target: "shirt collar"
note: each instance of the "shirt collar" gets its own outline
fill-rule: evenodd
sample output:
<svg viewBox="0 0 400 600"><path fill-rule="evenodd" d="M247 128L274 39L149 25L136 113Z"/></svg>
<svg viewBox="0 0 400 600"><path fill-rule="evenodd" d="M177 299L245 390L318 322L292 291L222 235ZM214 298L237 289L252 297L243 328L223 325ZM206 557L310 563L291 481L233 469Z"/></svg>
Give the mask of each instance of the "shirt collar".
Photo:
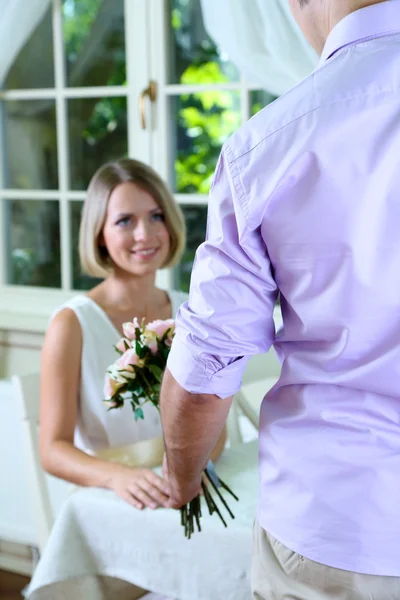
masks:
<svg viewBox="0 0 400 600"><path fill-rule="evenodd" d="M333 29L327 38L319 64L321 65L334 54L343 47L356 44L367 39L372 39L400 31L400 0L386 0L386 1L360 9L350 14L340 21Z"/></svg>

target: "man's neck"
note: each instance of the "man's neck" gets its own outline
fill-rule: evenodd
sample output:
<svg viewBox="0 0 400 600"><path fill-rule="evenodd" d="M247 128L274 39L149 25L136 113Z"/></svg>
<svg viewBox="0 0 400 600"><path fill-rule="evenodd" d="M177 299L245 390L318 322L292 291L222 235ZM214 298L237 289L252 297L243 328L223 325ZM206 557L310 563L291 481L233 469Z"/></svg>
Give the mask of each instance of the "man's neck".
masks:
<svg viewBox="0 0 400 600"><path fill-rule="evenodd" d="M347 16L352 13L363 8L376 4L381 3L388 0L322 0L320 7L316 11L315 15L316 29L316 36L313 44L317 51L321 54L326 41L330 33L337 24Z"/></svg>
<svg viewBox="0 0 400 600"><path fill-rule="evenodd" d="M350 14L365 7L380 3L387 0L356 0L340 1L334 0L330 2L331 9L330 12L330 22L329 24L330 28L329 33L337 23Z"/></svg>

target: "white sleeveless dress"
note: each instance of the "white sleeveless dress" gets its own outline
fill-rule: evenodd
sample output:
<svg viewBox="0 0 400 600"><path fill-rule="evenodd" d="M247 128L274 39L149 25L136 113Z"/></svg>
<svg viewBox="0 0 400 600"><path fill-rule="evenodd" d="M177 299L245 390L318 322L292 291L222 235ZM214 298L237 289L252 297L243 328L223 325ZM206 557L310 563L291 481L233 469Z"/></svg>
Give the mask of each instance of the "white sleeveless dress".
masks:
<svg viewBox="0 0 400 600"><path fill-rule="evenodd" d="M81 377L79 397L78 417L75 433L74 442L77 447L89 453L116 446L124 445L154 438L161 436L161 426L159 414L155 407L149 404L144 406L144 420L135 421L130 403L126 403L123 408L108 411L102 401L104 396L103 391L104 379L107 368L119 357L113 347L117 342L122 337L102 308L86 295L80 295L74 297L58 309L57 313L66 308L70 308L75 312L81 327L83 340L81 366ZM168 291L174 319L180 305L187 300L187 294L175 291Z"/></svg>

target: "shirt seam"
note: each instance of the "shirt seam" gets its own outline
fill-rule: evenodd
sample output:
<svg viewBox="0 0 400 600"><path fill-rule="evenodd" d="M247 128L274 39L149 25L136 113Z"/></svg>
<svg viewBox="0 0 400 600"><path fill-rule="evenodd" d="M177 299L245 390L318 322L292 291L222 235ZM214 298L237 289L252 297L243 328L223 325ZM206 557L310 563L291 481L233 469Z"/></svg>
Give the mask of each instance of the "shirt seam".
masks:
<svg viewBox="0 0 400 600"><path fill-rule="evenodd" d="M231 172L235 169L236 175L234 179L232 178L234 189L236 191L245 219L245 227L248 228L248 221L250 214L246 189L243 182L240 169L238 163L239 160L257 148L261 144L276 134L277 134L296 122L318 110L339 104L346 101L353 101L357 99L365 97L365 93L358 96L347 97L330 103L320 105L304 113L262 139L250 149L232 160L233 161L227 164ZM278 188L282 179L290 167L288 167L277 182L274 188L271 192L270 197L273 195ZM381 94L393 93L396 91L384 90L374 92L374 96ZM237 188L235 184L235 179L239 182L242 193L239 197ZM232 155L232 150L227 144L223 150L228 154ZM400 90L397 90L397 95L400 95ZM243 202L243 196L246 203Z"/></svg>
<svg viewBox="0 0 400 600"><path fill-rule="evenodd" d="M245 187L243 183L240 170L234 159L231 163L228 157L228 169L231 175L233 187L239 202L239 204L246 220L246 222L249 216L249 211L247 199L247 195ZM225 146L223 151L228 155L232 155L232 151L229 146ZM236 184L236 180L238 183L238 186ZM238 188L238 187L240 188L240 194Z"/></svg>
<svg viewBox="0 0 400 600"><path fill-rule="evenodd" d="M353 41L343 43L343 44L336 47L326 57L322 59L323 63L329 60L337 54L342 50L346 49L350 50L369 42L375 40L380 39L385 37L389 37L398 34L400 34L400 30L397 28L393 28L378 34L372 34L361 39L351 40Z"/></svg>
<svg viewBox="0 0 400 600"><path fill-rule="evenodd" d="M228 140L225 145L225 150L229 150L229 152L233 157L232 163L229 163L230 166L257 148L261 144L270 138L279 133L291 125L317 111L321 109L328 108L348 101L352 101L366 97L374 97L383 94L400 94L400 89L387 89L385 90L378 90L375 92L369 94L365 93L344 97L334 101L320 104L301 114L265 136L250 148L237 156L234 156ZM329 66L332 62L328 61L309 76L314 89L315 87L315 79L319 71ZM356 46L351 46L344 52L349 53L353 51ZM333 56L331 60L335 58Z"/></svg>
<svg viewBox="0 0 400 600"><path fill-rule="evenodd" d="M221 152L227 156L227 160L228 171L231 175L233 187L237 197L245 219L245 226L248 227L249 211L249 206L246 189L242 177L238 162L242 158L257 148L261 144L273 136L279 133L291 125L319 109L323 108L325 105L317 105L310 110L289 121L263 138L248 150L237 156L234 153L229 140L224 144ZM332 59L318 66L315 71L308 76L304 81L309 79L313 89L315 88L315 77L326 68L330 67L331 63L339 54L338 52ZM351 52L355 46L351 46L342 50L344 52L340 52L340 56ZM327 107L336 103L326 104ZM279 181L275 188L279 185ZM339 102L345 99L338 101Z"/></svg>

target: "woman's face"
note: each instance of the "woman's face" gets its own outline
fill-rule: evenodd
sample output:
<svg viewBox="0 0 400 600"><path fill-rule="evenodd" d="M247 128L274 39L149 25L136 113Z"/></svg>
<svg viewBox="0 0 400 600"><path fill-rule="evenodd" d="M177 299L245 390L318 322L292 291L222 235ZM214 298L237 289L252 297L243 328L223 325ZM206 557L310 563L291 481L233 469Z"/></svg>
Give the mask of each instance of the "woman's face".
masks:
<svg viewBox="0 0 400 600"><path fill-rule="evenodd" d="M100 242L105 245L110 256L116 268L137 276L144 276L153 273L163 265L168 257L170 249L170 236L166 226L163 212L152 196L132 182L126 182L117 186L110 196Z"/></svg>

